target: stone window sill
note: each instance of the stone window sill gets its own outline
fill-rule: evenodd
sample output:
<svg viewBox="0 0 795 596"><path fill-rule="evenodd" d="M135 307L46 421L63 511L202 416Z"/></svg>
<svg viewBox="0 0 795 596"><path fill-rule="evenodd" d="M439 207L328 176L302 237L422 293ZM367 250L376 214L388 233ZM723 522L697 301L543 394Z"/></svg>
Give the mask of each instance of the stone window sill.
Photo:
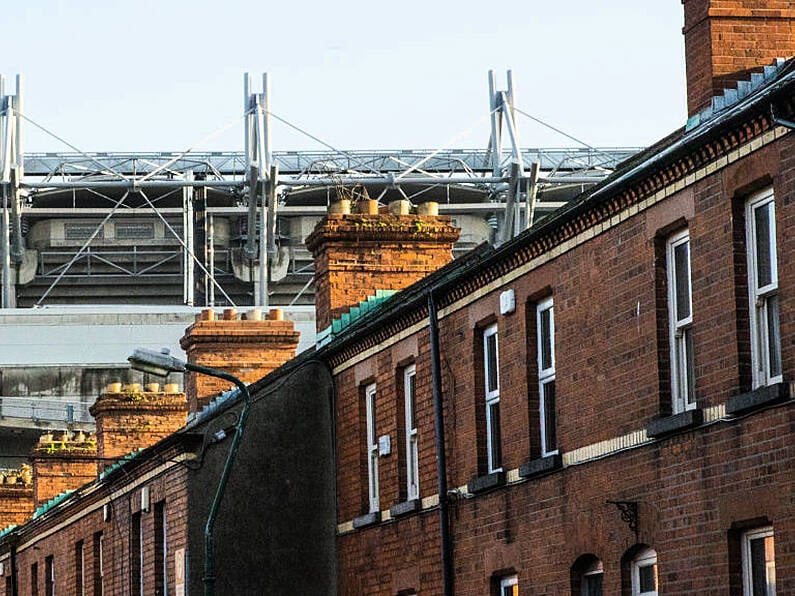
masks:
<svg viewBox="0 0 795 596"><path fill-rule="evenodd" d="M363 528L380 523L381 519L381 512L379 511L368 513L355 518L353 521L353 525L354 529L358 529Z"/></svg>
<svg viewBox="0 0 795 596"><path fill-rule="evenodd" d="M419 511L421 508L421 499L413 499L402 502L390 508L390 515L392 518L396 518L410 514Z"/></svg>
<svg viewBox="0 0 795 596"><path fill-rule="evenodd" d="M726 404L726 413L729 415L741 414L746 412L790 399L790 389L788 383L777 383L772 385L761 387L754 390L736 395L730 398Z"/></svg>
<svg viewBox="0 0 795 596"><path fill-rule="evenodd" d="M562 458L559 453L531 460L527 462L519 467L519 476L523 478L530 478L540 476L562 468Z"/></svg>
<svg viewBox="0 0 795 596"><path fill-rule="evenodd" d="M657 418L650 423L646 428L647 434L650 438L656 438L684 430L700 426L703 422L703 411L700 409L692 409L674 415Z"/></svg>
<svg viewBox="0 0 795 596"><path fill-rule="evenodd" d="M498 471L486 475L473 477L469 482L467 486L468 493L477 494L505 485L505 471Z"/></svg>

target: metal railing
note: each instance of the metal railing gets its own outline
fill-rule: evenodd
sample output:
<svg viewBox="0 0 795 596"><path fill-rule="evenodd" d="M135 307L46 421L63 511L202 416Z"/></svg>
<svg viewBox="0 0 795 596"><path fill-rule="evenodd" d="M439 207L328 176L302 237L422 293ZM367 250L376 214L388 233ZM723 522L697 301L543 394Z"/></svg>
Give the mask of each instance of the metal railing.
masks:
<svg viewBox="0 0 795 596"><path fill-rule="evenodd" d="M29 420L33 422L62 422L67 424L74 423L93 423L94 419L89 412L90 404L81 400L77 397L56 399L33 397L18 397L0 396L0 419L11 418Z"/></svg>

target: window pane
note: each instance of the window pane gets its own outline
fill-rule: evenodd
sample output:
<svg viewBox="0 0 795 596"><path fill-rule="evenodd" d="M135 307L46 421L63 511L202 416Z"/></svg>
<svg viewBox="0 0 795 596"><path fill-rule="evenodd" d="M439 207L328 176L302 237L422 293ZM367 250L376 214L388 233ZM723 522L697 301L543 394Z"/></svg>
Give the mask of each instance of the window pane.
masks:
<svg viewBox="0 0 795 596"><path fill-rule="evenodd" d="M689 249L689 241L674 246L674 258L675 276L676 320L679 321L686 319L690 316L690 294Z"/></svg>
<svg viewBox="0 0 795 596"><path fill-rule="evenodd" d="M540 355L541 369L545 370L552 367L552 350L551 317L552 309L547 309L539 313L540 323Z"/></svg>
<svg viewBox="0 0 795 596"><path fill-rule="evenodd" d="M374 390L368 397L370 409L369 415L370 421L369 428L370 434L368 438L370 446L376 443L376 427L375 423L376 419L376 402Z"/></svg>
<svg viewBox="0 0 795 596"><path fill-rule="evenodd" d="M416 428L416 374L410 374L408 381L408 393L410 412L410 431Z"/></svg>
<svg viewBox="0 0 795 596"><path fill-rule="evenodd" d="M515 576L511 576L506 578L505 578L500 581L500 596L519 596L518 578Z"/></svg>
<svg viewBox="0 0 795 596"><path fill-rule="evenodd" d="M497 334L494 333L486 337L486 358L488 379L487 380L487 388L488 392L499 390L498 379L498 369L497 346Z"/></svg>
<svg viewBox="0 0 795 596"><path fill-rule="evenodd" d="M587 575L582 578L581 589L581 596L603 596L602 587L602 573Z"/></svg>
<svg viewBox="0 0 795 596"><path fill-rule="evenodd" d="M765 549L765 538L758 538L750 541L751 572L752 578L752 592L753 596L767 596L766 566Z"/></svg>
<svg viewBox="0 0 795 596"><path fill-rule="evenodd" d="M656 565L646 565L638 568L639 578L639 588L641 593L646 592L657 592L657 574Z"/></svg>
<svg viewBox="0 0 795 596"><path fill-rule="evenodd" d="M500 411L499 402L489 404L490 426L489 437L491 452L490 470L495 470L501 467L501 444L500 421Z"/></svg>
<svg viewBox="0 0 795 596"><path fill-rule="evenodd" d="M769 202L754 209L754 220L756 239L757 281L757 288L763 287L769 285L772 281L772 275L771 250L772 246L771 229L770 223L772 219L773 211L773 203Z"/></svg>
<svg viewBox="0 0 795 596"><path fill-rule="evenodd" d="M681 370L686 377L681 387L687 392L684 396L684 401L685 405L695 403L695 390L694 381L695 383L693 336L692 328L683 329L684 341L684 362Z"/></svg>
<svg viewBox="0 0 795 596"><path fill-rule="evenodd" d="M774 377L781 374L781 358L779 322L779 313L777 296L774 295L767 298L767 317L768 339L768 349L770 368L770 377Z"/></svg>
<svg viewBox="0 0 795 596"><path fill-rule="evenodd" d="M555 451L557 447L556 436L555 409L555 382L551 381L543 385L543 397L544 419L545 442L544 449L545 453Z"/></svg>

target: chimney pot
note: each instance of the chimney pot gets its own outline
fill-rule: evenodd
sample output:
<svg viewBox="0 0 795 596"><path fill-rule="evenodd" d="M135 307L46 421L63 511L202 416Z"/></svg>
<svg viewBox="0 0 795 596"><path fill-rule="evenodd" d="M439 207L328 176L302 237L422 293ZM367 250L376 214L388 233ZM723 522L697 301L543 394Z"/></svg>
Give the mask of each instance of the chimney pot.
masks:
<svg viewBox="0 0 795 596"><path fill-rule="evenodd" d="M237 312L235 308L228 308L223 310L223 319L226 320L236 320L237 318Z"/></svg>
<svg viewBox="0 0 795 596"><path fill-rule="evenodd" d="M411 204L408 200L399 200L393 201L388 204L388 208L389 212L398 215L406 215L410 214Z"/></svg>
<svg viewBox="0 0 795 596"><path fill-rule="evenodd" d="M351 214L351 201L348 199L343 199L331 203L328 210L329 214Z"/></svg>
<svg viewBox="0 0 795 596"><path fill-rule="evenodd" d="M275 309L270 309L268 316L268 319L274 321L284 321L284 314L282 309L273 308Z"/></svg>
<svg viewBox="0 0 795 596"><path fill-rule="evenodd" d="M146 385L146 390L149 392L156 393L160 391L160 384L158 383L150 383Z"/></svg>
<svg viewBox="0 0 795 596"><path fill-rule="evenodd" d="M437 202L431 201L427 201L429 202L421 203L418 207L418 215L429 216L439 216L439 206Z"/></svg>
<svg viewBox="0 0 795 596"><path fill-rule="evenodd" d="M211 321L215 320L215 314L214 310L210 309L203 309L200 314L200 320L205 321Z"/></svg>
<svg viewBox="0 0 795 596"><path fill-rule="evenodd" d="M262 320L262 311L258 308L254 308L256 309L251 309L246 312L246 320L257 321Z"/></svg>
<svg viewBox="0 0 795 596"><path fill-rule="evenodd" d="M168 394L172 394L179 393L179 385L176 383L168 383L164 385L164 392Z"/></svg>
<svg viewBox="0 0 795 596"><path fill-rule="evenodd" d="M379 212L379 205L377 200L373 199L367 199L365 200L360 200L357 204L357 212L362 214L373 215L377 215Z"/></svg>

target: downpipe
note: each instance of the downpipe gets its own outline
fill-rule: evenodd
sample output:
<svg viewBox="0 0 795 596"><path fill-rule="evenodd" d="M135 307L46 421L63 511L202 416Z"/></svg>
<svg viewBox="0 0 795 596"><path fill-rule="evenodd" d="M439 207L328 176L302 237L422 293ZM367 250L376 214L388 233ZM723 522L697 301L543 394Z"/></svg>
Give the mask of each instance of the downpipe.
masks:
<svg viewBox="0 0 795 596"><path fill-rule="evenodd" d="M439 336L438 315L432 288L427 294L427 303L429 323L434 413L435 439L439 503L440 545L442 562L443 582L443 596L454 596L454 579L453 552L449 521L449 504L446 472L445 437Z"/></svg>

